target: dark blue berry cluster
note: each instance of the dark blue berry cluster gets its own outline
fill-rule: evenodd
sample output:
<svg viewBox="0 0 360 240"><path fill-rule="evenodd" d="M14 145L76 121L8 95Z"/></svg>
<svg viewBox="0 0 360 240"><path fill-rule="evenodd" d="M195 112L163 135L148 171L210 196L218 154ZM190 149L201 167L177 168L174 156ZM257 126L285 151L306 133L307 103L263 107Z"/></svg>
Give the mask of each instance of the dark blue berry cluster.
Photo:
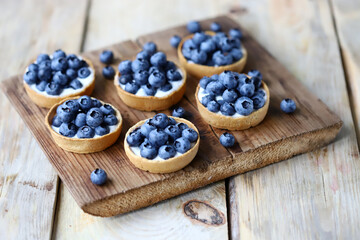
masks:
<svg viewBox="0 0 360 240"><path fill-rule="evenodd" d="M66 53L59 49L54 52L51 57L47 54L42 54L38 55L36 62L29 65L26 72L23 77L25 82L30 85L36 84L36 89L42 92L46 91L45 92L50 95L60 95L64 89L69 88L75 89L79 89L83 87L81 79L88 77L91 73L90 69L87 63L73 54L66 55Z"/></svg>
<svg viewBox="0 0 360 240"><path fill-rule="evenodd" d="M108 50L103 50L99 57L101 63L108 64L103 68L102 72L103 76L107 79L113 79L115 75L115 71L112 66L108 65L112 63L114 59L114 55L112 51Z"/></svg>
<svg viewBox="0 0 360 240"><path fill-rule="evenodd" d="M168 159L174 157L178 151L181 155L191 149L191 143L197 142L198 136L197 131L191 128L185 123L178 123L172 118L162 113L160 113L155 115L152 119L147 120L142 126L137 128L129 134L126 140L130 147L139 147L141 156L148 159L153 159L158 156L163 159Z"/></svg>
<svg viewBox="0 0 360 240"><path fill-rule="evenodd" d="M225 71L219 75L214 75L210 77L203 77L200 81L200 86L199 97L201 94L200 102L210 111L216 113L220 111L222 115L231 116L237 113L246 116L250 114L255 110L262 108L265 103L265 91L261 89L262 83L262 74L257 70L252 70L248 72L248 76L244 74L240 74L236 72Z"/></svg>
<svg viewBox="0 0 360 240"><path fill-rule="evenodd" d="M137 54L136 59L133 61L127 60L123 61L119 64L118 69L121 75L120 75L118 80L120 85L124 86L124 90L135 95L139 90L140 88L144 90L146 96L154 96L158 90L166 92L171 90L173 86L171 82L182 80L182 76L176 66L172 61L168 61L164 52L157 52L157 46L153 42L149 42L143 45L143 50Z"/></svg>
<svg viewBox="0 0 360 240"><path fill-rule="evenodd" d="M65 101L64 103L57 107L55 116L52 121L52 126L58 128L61 135L68 137L74 137L76 134L78 138L92 138L96 135L102 136L110 132L110 126L115 126L118 122L115 111L109 104L102 104L99 100L86 96L79 97L81 98Z"/></svg>

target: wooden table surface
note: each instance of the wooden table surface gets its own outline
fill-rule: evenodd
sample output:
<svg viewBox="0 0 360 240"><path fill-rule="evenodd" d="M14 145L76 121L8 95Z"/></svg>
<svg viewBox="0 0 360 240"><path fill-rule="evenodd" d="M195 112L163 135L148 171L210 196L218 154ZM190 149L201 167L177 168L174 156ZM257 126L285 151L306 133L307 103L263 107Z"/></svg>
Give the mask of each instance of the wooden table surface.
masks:
<svg viewBox="0 0 360 240"><path fill-rule="evenodd" d="M314 152L298 156L286 161L228 179L141 210L110 218L93 217L82 212L60 180L19 116L4 95L0 92L0 207L0 239L270 239L358 239L360 235L360 161L358 144L360 111L360 2L356 0L274 0L234 1L184 0L175 2L164 0L145 1L135 0L74 0L18 0L14 1L0 0L0 65L0 80L22 72L28 62L41 52L49 52L61 48L68 52L79 52L91 50L148 33L185 23L190 20L206 18L229 13L259 42L310 90L329 106L344 121L344 126L334 143ZM200 224L183 213L183 204L193 199L209 203L228 220L221 226Z"/></svg>

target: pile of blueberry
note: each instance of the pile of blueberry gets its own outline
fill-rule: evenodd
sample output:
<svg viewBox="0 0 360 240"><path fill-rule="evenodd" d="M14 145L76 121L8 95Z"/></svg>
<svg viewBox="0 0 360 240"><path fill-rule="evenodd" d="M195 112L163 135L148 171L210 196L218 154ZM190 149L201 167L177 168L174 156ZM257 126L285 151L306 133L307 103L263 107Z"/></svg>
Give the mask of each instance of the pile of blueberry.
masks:
<svg viewBox="0 0 360 240"><path fill-rule="evenodd" d="M214 75L210 77L203 77L200 81L200 92L204 93L203 97L199 101L210 111L216 113L220 112L222 114L226 116L232 116L236 113L246 116L250 114L255 110L262 108L265 103L265 91L261 89L262 83L262 74L257 70L250 70L247 75L229 71L225 71L219 75Z"/></svg>
<svg viewBox="0 0 360 240"><path fill-rule="evenodd" d="M36 84L36 88L40 91L45 92L50 95L60 95L63 90L67 88L78 89L84 87L80 80L89 76L91 72L88 65L85 60L80 60L76 55L72 54L66 55L66 53L59 49L54 52L51 57L47 54L39 54L35 63L30 64L27 71L24 75L24 80L27 84L31 85Z"/></svg>
<svg viewBox="0 0 360 240"><path fill-rule="evenodd" d="M184 123L178 123L172 118L162 113L159 113L152 118L146 121L142 126L137 128L129 134L126 140L130 147L140 147L140 156L149 159L153 159L158 156L163 159L168 159L174 157L178 151L181 155L191 149L191 144L197 141L199 133Z"/></svg>
<svg viewBox="0 0 360 240"><path fill-rule="evenodd" d="M58 128L61 135L68 137L74 137L76 134L78 138L93 138L95 135L102 136L110 132L110 126L114 126L118 123L118 119L115 115L115 110L111 106L107 104L102 104L99 100L86 96L79 97L81 98L65 101L64 103L57 107L55 116L52 121L52 126Z"/></svg>
<svg viewBox="0 0 360 240"><path fill-rule="evenodd" d="M215 22L211 24L211 29L217 33L212 36L201 32L201 25L197 22L189 22L187 26L189 32L194 33L194 36L192 38L185 41L182 47L182 52L184 56L187 60L198 64L210 66L219 66L228 65L240 60L243 56L242 48L240 40L242 37L240 30L236 29L231 29L228 36L223 32L221 32L221 26ZM171 45L175 47L179 44L180 40L178 36L174 36L170 41Z"/></svg>
<svg viewBox="0 0 360 240"><path fill-rule="evenodd" d="M157 46L153 42L149 42L144 45L142 51L138 53L134 61L127 60L123 61L119 64L118 69L121 75L119 78L119 84L123 86L124 90L135 95L141 87L147 96L154 96L158 90L166 92L171 90L173 86L172 86L171 82L182 80L182 75L177 69L176 65L171 61L168 61L164 52L157 52Z"/></svg>

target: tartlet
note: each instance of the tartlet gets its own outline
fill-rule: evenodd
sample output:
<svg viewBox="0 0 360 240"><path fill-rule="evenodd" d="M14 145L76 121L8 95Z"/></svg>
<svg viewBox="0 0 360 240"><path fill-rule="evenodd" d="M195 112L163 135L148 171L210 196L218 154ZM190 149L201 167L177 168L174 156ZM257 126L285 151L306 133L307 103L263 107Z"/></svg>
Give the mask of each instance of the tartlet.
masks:
<svg viewBox="0 0 360 240"><path fill-rule="evenodd" d="M193 145L191 149L179 156L177 156L164 160L152 160L136 155L131 149L127 141L126 140L130 133L145 123L148 119L140 121L130 128L127 132L124 141L124 147L126 154L131 162L138 168L147 171L154 173L168 173L177 171L183 168L187 165L193 160L196 155L198 151L200 141L200 137L199 132L195 126L189 121L182 118L172 117L178 123L184 123L197 132L198 136L194 146Z"/></svg>
<svg viewBox="0 0 360 240"><path fill-rule="evenodd" d="M89 153L101 151L107 148L116 142L121 132L122 128L122 124L123 122L121 114L115 107L110 104L106 103L114 109L118 122L115 126L114 130L109 133L102 136L99 136L95 138L77 138L67 137L60 134L55 131L52 127L52 122L53 118L56 114L56 110L58 106L59 106L68 100L76 99L79 97L71 97L73 98L68 98L52 106L45 118L45 124L50 132L53 139L58 146L67 151L78 153ZM105 103L99 100L102 104L106 104Z"/></svg>
<svg viewBox="0 0 360 240"><path fill-rule="evenodd" d="M203 76L207 76L209 77L215 74L219 74L227 70L231 71L240 72L242 71L246 63L247 59L247 52L243 45L242 47L243 57L237 61L229 65L217 66L210 66L193 63L189 63L182 53L182 48L185 41L193 37L194 33L183 38L179 45L178 44L177 52L178 58L181 66L184 67L187 72L192 75L198 78L202 78ZM210 31L206 31L204 32L208 35L214 35L217 33Z"/></svg>

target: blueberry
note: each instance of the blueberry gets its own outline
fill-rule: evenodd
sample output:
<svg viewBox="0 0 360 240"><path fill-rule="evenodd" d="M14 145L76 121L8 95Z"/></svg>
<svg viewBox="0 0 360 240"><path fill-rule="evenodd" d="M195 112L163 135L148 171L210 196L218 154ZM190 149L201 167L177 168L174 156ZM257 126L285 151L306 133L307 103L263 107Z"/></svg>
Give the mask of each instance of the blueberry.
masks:
<svg viewBox="0 0 360 240"><path fill-rule="evenodd" d="M140 130L141 134L147 138L149 137L149 133L153 130L157 129L156 128L152 123L151 119L149 120L147 120L140 128Z"/></svg>
<svg viewBox="0 0 360 240"><path fill-rule="evenodd" d="M252 69L254 70L250 70L248 73L249 76L252 77L256 77L260 78L261 81L263 78L263 77L259 70Z"/></svg>
<svg viewBox="0 0 360 240"><path fill-rule="evenodd" d="M52 73L51 68L40 68L38 71L37 76L40 81L44 81L48 82L52 77Z"/></svg>
<svg viewBox="0 0 360 240"><path fill-rule="evenodd" d="M110 115L106 115L103 120L105 124L107 124L109 126L113 126L117 124L118 122L118 121L117 117L113 114L108 114Z"/></svg>
<svg viewBox="0 0 360 240"><path fill-rule="evenodd" d="M90 178L92 182L93 183L97 185L103 185L107 180L107 176L106 172L102 169L100 169L98 168L94 170L91 174Z"/></svg>
<svg viewBox="0 0 360 240"><path fill-rule="evenodd" d="M165 83L165 84L160 87L160 90L164 92L170 91L172 88L172 84L168 82Z"/></svg>
<svg viewBox="0 0 360 240"><path fill-rule="evenodd" d="M115 72L112 66L107 66L103 68L102 71L103 76L107 79L113 79L115 75Z"/></svg>
<svg viewBox="0 0 360 240"><path fill-rule="evenodd" d="M166 72L170 70L170 69L177 70L177 68L174 62L170 61L167 61L166 65L163 67Z"/></svg>
<svg viewBox="0 0 360 240"><path fill-rule="evenodd" d="M192 37L194 43L198 46L207 39L207 35L206 35L202 32L196 32L193 37L193 39Z"/></svg>
<svg viewBox="0 0 360 240"><path fill-rule="evenodd" d="M70 123L63 123L60 125L59 132L60 134L67 137L71 137L75 136L76 132L77 132L77 128L74 124Z"/></svg>
<svg viewBox="0 0 360 240"><path fill-rule="evenodd" d="M190 21L187 25L187 29L190 33L194 33L199 32L201 31L201 27L199 23L200 22L194 21Z"/></svg>
<svg viewBox="0 0 360 240"><path fill-rule="evenodd" d="M258 94L264 97L266 95L264 90L260 89L258 90L254 93L254 95Z"/></svg>
<svg viewBox="0 0 360 240"><path fill-rule="evenodd" d="M52 57L54 58L58 58L63 57L61 58L66 58L66 56L65 52L60 49L57 49L57 50L53 52Z"/></svg>
<svg viewBox="0 0 360 240"><path fill-rule="evenodd" d="M48 54L39 54L37 57L37 61L36 59L37 64L38 64L46 60L50 60L50 58Z"/></svg>
<svg viewBox="0 0 360 240"><path fill-rule="evenodd" d="M62 57L58 57L60 58L53 58L51 62L51 66L52 70L57 71L64 71L66 70L68 66L66 58Z"/></svg>
<svg viewBox="0 0 360 240"><path fill-rule="evenodd" d="M148 70L150 66L150 64L147 60L142 58L137 58L139 59L136 59L132 62L131 67L133 73L134 71L134 73L140 70Z"/></svg>
<svg viewBox="0 0 360 240"><path fill-rule="evenodd" d="M101 62L107 64L111 64L114 58L113 52L109 50L104 50L100 55L99 59L100 59Z"/></svg>
<svg viewBox="0 0 360 240"><path fill-rule="evenodd" d="M33 84L35 84L37 81L37 73L34 71L30 71L32 70L28 71L24 74L24 76L23 77L25 82L30 85Z"/></svg>
<svg viewBox="0 0 360 240"><path fill-rule="evenodd" d="M125 84L125 91L130 92L128 93L136 94L140 87L139 85L134 82L129 82Z"/></svg>
<svg viewBox="0 0 360 240"><path fill-rule="evenodd" d="M148 42L143 45L143 50L147 52L151 55L152 55L157 51L157 47L155 43L153 42Z"/></svg>
<svg viewBox="0 0 360 240"><path fill-rule="evenodd" d="M166 62L167 64L167 59L165 53L161 52L159 52L155 53L155 54L151 56L150 61L152 65L157 67L161 67L165 66Z"/></svg>
<svg viewBox="0 0 360 240"><path fill-rule="evenodd" d="M136 59L141 59L139 58L144 59L146 59L144 60L150 61L150 59L151 55L146 51L141 51L136 55Z"/></svg>
<svg viewBox="0 0 360 240"><path fill-rule="evenodd" d="M182 132L177 125L170 125L165 128L165 132L169 135L170 140L173 141L178 138L181 137Z"/></svg>
<svg viewBox="0 0 360 240"><path fill-rule="evenodd" d="M80 138L93 138L95 134L95 130L90 127L86 125L85 125L83 126L78 129L77 136Z"/></svg>
<svg viewBox="0 0 360 240"><path fill-rule="evenodd" d="M126 139L128 144L132 147L136 147L140 146L141 142L142 144L143 138L143 137L140 131L138 130L140 129L137 129L135 130L128 135L127 139Z"/></svg>
<svg viewBox="0 0 360 240"><path fill-rule="evenodd" d="M245 116L249 115L253 112L254 106L253 107L253 102L250 98L246 97L240 97L235 103L235 110L240 114Z"/></svg>
<svg viewBox="0 0 360 240"><path fill-rule="evenodd" d="M84 60L80 60L80 68L83 67L89 67L88 63Z"/></svg>
<svg viewBox="0 0 360 240"><path fill-rule="evenodd" d="M130 74L132 73L132 62L130 60L126 60L121 62L120 63L118 67L118 69L121 74L121 75Z"/></svg>
<svg viewBox="0 0 360 240"><path fill-rule="evenodd" d="M77 113L80 108L80 106L77 100L68 100L64 102L63 105L64 106L68 107L69 109L70 107L71 112L75 114Z"/></svg>
<svg viewBox="0 0 360 240"><path fill-rule="evenodd" d="M74 79L70 82L69 86L74 89L79 89L83 87L83 85L78 79Z"/></svg>
<svg viewBox="0 0 360 240"><path fill-rule="evenodd" d="M259 89L261 87L262 83L261 79L259 77L255 77L255 76L251 78L253 85L254 83L255 89Z"/></svg>
<svg viewBox="0 0 360 240"><path fill-rule="evenodd" d="M253 82L244 74L242 74L235 72L233 72L234 75L236 80L239 82L239 87L245 83L249 83Z"/></svg>
<svg viewBox="0 0 360 240"><path fill-rule="evenodd" d="M183 46L182 51L182 53L184 57L188 60L190 60L192 55L191 51L192 53L192 50L191 49L185 48Z"/></svg>
<svg viewBox="0 0 360 240"><path fill-rule="evenodd" d="M177 48L179 44L181 41L181 37L177 36L179 35L173 35L175 36L171 37L170 41L170 45L175 48Z"/></svg>
<svg viewBox="0 0 360 240"><path fill-rule="evenodd" d="M44 81L41 81L37 83L36 86L37 89L42 92L45 91L46 86L48 83Z"/></svg>
<svg viewBox="0 0 360 240"><path fill-rule="evenodd" d="M83 67L79 69L78 72L78 77L81 78L87 78L91 73L88 67Z"/></svg>
<svg viewBox="0 0 360 240"><path fill-rule="evenodd" d="M191 51L191 61L193 61L195 63L200 64L204 64L206 62L207 58L207 54L204 52L200 50L196 49L195 49Z"/></svg>
<svg viewBox="0 0 360 240"><path fill-rule="evenodd" d="M229 54L222 54L221 51L218 51L214 53L212 58L216 66L217 65L219 66L228 65L232 63L232 56Z"/></svg>
<svg viewBox="0 0 360 240"><path fill-rule="evenodd" d="M220 39L226 37L226 34L223 32L217 32L212 38L215 42L219 42Z"/></svg>
<svg viewBox="0 0 360 240"><path fill-rule="evenodd" d="M43 61L40 63L39 63L38 67L39 65L39 69L46 68L51 68L51 60L47 60Z"/></svg>
<svg viewBox="0 0 360 240"><path fill-rule="evenodd" d="M170 125L176 125L177 124L175 119L171 117L168 117L169 126Z"/></svg>
<svg viewBox="0 0 360 240"><path fill-rule="evenodd" d="M215 100L215 95L214 95L208 94L210 95L207 95L203 97L202 96L201 102L206 108L208 104L208 103L213 100Z"/></svg>
<svg viewBox="0 0 360 240"><path fill-rule="evenodd" d="M212 112L218 112L220 109L220 105L217 101L213 100L209 102L206 107L207 107L208 110Z"/></svg>
<svg viewBox="0 0 360 240"><path fill-rule="evenodd" d="M169 120L168 121L168 116L166 114L162 113L157 113L159 114L154 115L152 119L152 121L153 125L159 128L163 129L167 127Z"/></svg>
<svg viewBox="0 0 360 240"><path fill-rule="evenodd" d="M211 39L207 39L207 40L201 43L200 46L200 50L206 53L211 53L216 50L216 46L215 42Z"/></svg>
<svg viewBox="0 0 360 240"><path fill-rule="evenodd" d="M235 114L235 109L232 104L228 103L229 102L225 102L221 105L220 109L221 113L226 116L231 116Z"/></svg>
<svg viewBox="0 0 360 240"><path fill-rule="evenodd" d="M33 71L38 72L39 66L37 64L33 63L28 66L28 71Z"/></svg>
<svg viewBox="0 0 360 240"><path fill-rule="evenodd" d="M233 89L227 89L223 92L222 96L223 100L229 103L234 103L238 97L237 91L236 91Z"/></svg>
<svg viewBox="0 0 360 240"><path fill-rule="evenodd" d="M55 127L61 127L59 126L63 123L62 122L58 115L55 115L52 121L52 125Z"/></svg>
<svg viewBox="0 0 360 240"><path fill-rule="evenodd" d="M50 95L59 95L61 93L62 89L59 84L52 82L50 83L48 83L45 88L46 93Z"/></svg>
<svg viewBox="0 0 360 240"><path fill-rule="evenodd" d="M218 81L220 78L221 77L217 74L215 74L210 77L210 78L215 81Z"/></svg>
<svg viewBox="0 0 360 240"><path fill-rule="evenodd" d="M185 109L181 107L178 107L174 108L174 109L172 113L172 116L179 117L181 118L184 117L185 113Z"/></svg>
<svg viewBox="0 0 360 240"><path fill-rule="evenodd" d="M77 127L81 127L85 125L86 123L86 114L84 113L78 113L76 117L74 123Z"/></svg>
<svg viewBox="0 0 360 240"><path fill-rule="evenodd" d="M150 74L151 74L157 71L163 71L161 69L155 66L151 66L148 71L149 73Z"/></svg>
<svg viewBox="0 0 360 240"><path fill-rule="evenodd" d="M190 128L187 128L182 131L182 137L187 139L191 142L195 142L198 138L198 134L194 129Z"/></svg>
<svg viewBox="0 0 360 240"><path fill-rule="evenodd" d="M222 94L225 89L224 85L218 81L212 81L206 86L206 90L209 94L218 95L222 95Z"/></svg>
<svg viewBox="0 0 360 240"><path fill-rule="evenodd" d="M69 67L72 69L77 70L82 66L82 63L80 59L75 56L74 57L68 58L67 62Z"/></svg>
<svg viewBox="0 0 360 240"><path fill-rule="evenodd" d="M224 86L228 89L235 89L237 87L238 83L233 72L229 71L225 71L219 75L219 79Z"/></svg>
<svg viewBox="0 0 360 240"><path fill-rule="evenodd" d="M242 38L242 33L239 29L235 28L229 30L229 35L231 38L235 38L240 39Z"/></svg>
<svg viewBox="0 0 360 240"><path fill-rule="evenodd" d="M75 69L68 68L66 71L66 76L69 77L67 78L71 80L77 78L77 71L73 70Z"/></svg>
<svg viewBox="0 0 360 240"><path fill-rule="evenodd" d="M228 38L224 37L223 39L222 37L219 41L219 47L221 48L222 52L230 52L233 47L233 45L232 41Z"/></svg>
<svg viewBox="0 0 360 240"><path fill-rule="evenodd" d="M222 134L219 139L221 144L225 147L227 147L228 148L233 146L235 142L235 139L233 135L227 132L226 132Z"/></svg>
<svg viewBox="0 0 360 240"><path fill-rule="evenodd" d="M74 54L68 54L66 57L67 60L76 58L78 57Z"/></svg>
<svg viewBox="0 0 360 240"><path fill-rule="evenodd" d="M182 79L182 76L178 70L174 69L169 69L166 74L166 75L170 82L171 81L177 81Z"/></svg>
<svg viewBox="0 0 360 240"><path fill-rule="evenodd" d="M160 158L167 159L174 157L176 155L176 151L175 147L174 147L170 145L165 145L160 147L158 153Z"/></svg>
<svg viewBox="0 0 360 240"><path fill-rule="evenodd" d="M62 86L64 86L68 83L68 79L67 75L63 72L61 71L57 71L53 76L52 81L53 79L53 82L58 84Z"/></svg>
<svg viewBox="0 0 360 240"><path fill-rule="evenodd" d="M159 71L156 71L151 74L150 75L148 80L151 86L156 87L160 87L166 83L166 79L164 74L163 73Z"/></svg>
<svg viewBox="0 0 360 240"><path fill-rule="evenodd" d="M96 107L100 108L102 105L102 103L97 99L91 99L92 101L92 107Z"/></svg>
<svg viewBox="0 0 360 240"><path fill-rule="evenodd" d="M103 113L100 109L101 108L92 108L87 112L86 121L87 125L94 128L98 126L103 122L103 118L104 114Z"/></svg>
<svg viewBox="0 0 360 240"><path fill-rule="evenodd" d="M197 48L197 46L192 39L190 39L186 40L183 44L182 48L182 52L185 57L189 59L190 57L191 59L191 54L192 50L198 49Z"/></svg>
<svg viewBox="0 0 360 240"><path fill-rule="evenodd" d="M149 134L149 136L148 138L151 144L156 147L159 147L163 145L168 141L169 136L164 130L154 129L156 130L152 130Z"/></svg>
<svg viewBox="0 0 360 240"><path fill-rule="evenodd" d="M204 77L200 79L199 83L201 88L206 89L206 87L208 84L208 83L212 81L212 79L206 76L204 76Z"/></svg>
<svg viewBox="0 0 360 240"><path fill-rule="evenodd" d="M181 133L184 129L190 128L189 127L187 124L183 123L177 123L176 126L180 129Z"/></svg>
<svg viewBox="0 0 360 240"><path fill-rule="evenodd" d="M212 22L210 26L211 31L218 32L222 31L221 30L221 25L220 24L216 22Z"/></svg>
<svg viewBox="0 0 360 240"><path fill-rule="evenodd" d="M265 104L265 101L264 96L259 93L257 93L253 95L251 99L253 100L254 109L258 109L262 108Z"/></svg>
<svg viewBox="0 0 360 240"><path fill-rule="evenodd" d="M248 97L250 97L254 94L255 90L255 87L253 83L246 83L242 85L239 89L240 95Z"/></svg>
<svg viewBox="0 0 360 240"><path fill-rule="evenodd" d="M101 125L95 128L95 134L101 136L108 134L110 132L110 128L106 125L105 124L101 124Z"/></svg>
<svg viewBox="0 0 360 240"><path fill-rule="evenodd" d="M295 111L296 109L296 105L294 101L292 99L286 98L281 101L280 106L281 110L286 113L291 113Z"/></svg>
<svg viewBox="0 0 360 240"><path fill-rule="evenodd" d="M153 159L158 155L158 151L157 148L150 143L148 142L145 143L141 145L140 154L143 157L149 159Z"/></svg>
<svg viewBox="0 0 360 240"><path fill-rule="evenodd" d="M157 90L158 89L153 87L149 84L145 84L147 85L142 85L141 87L144 91L147 96L154 96L156 94Z"/></svg>
<svg viewBox="0 0 360 240"><path fill-rule="evenodd" d="M105 104L101 106L100 109L104 114L104 115L115 114L115 111L112 107L112 106L108 104Z"/></svg>
<svg viewBox="0 0 360 240"><path fill-rule="evenodd" d="M81 96L78 100L78 102L80 106L81 109L85 112L87 112L91 107L92 109L92 99L88 96L84 95L86 96Z"/></svg>
<svg viewBox="0 0 360 240"><path fill-rule="evenodd" d="M69 107L62 104L63 105L58 106L57 110L56 111L59 118L62 122L67 123L71 122L75 117L74 111Z"/></svg>
<svg viewBox="0 0 360 240"><path fill-rule="evenodd" d="M174 142L174 146L177 152L184 153L188 151L191 147L191 144L189 140L185 138L182 137L177 139Z"/></svg>
<svg viewBox="0 0 360 240"><path fill-rule="evenodd" d="M124 74L126 75L122 75L120 76L118 82L119 80L119 84L125 85L127 83L133 80L132 74Z"/></svg>
<svg viewBox="0 0 360 240"><path fill-rule="evenodd" d="M144 70L140 70L138 71L134 74L134 78L135 82L139 85L144 85L148 83L149 74L148 71Z"/></svg>

